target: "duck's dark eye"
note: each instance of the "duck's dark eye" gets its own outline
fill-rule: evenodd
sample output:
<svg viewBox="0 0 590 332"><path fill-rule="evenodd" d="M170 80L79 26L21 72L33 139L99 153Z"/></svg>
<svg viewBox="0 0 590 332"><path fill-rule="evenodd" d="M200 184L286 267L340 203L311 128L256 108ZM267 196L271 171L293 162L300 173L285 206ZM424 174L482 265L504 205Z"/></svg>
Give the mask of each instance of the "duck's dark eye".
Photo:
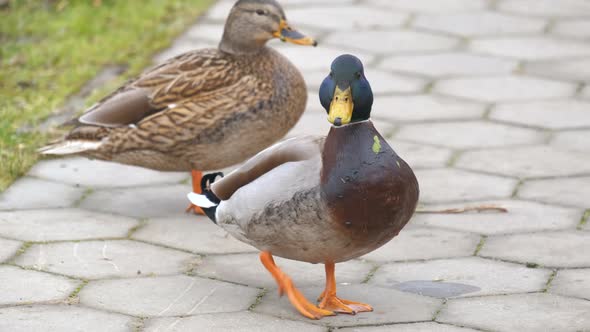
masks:
<svg viewBox="0 0 590 332"><path fill-rule="evenodd" d="M259 9L257 11L256 9L256 14L263 16L263 15L267 15L267 12L265 10Z"/></svg>
<svg viewBox="0 0 590 332"><path fill-rule="evenodd" d="M329 75L330 78L333 78L333 72L330 72Z"/></svg>
<svg viewBox="0 0 590 332"><path fill-rule="evenodd" d="M356 78L359 79L361 78L361 73L360 72L356 72L355 75Z"/></svg>

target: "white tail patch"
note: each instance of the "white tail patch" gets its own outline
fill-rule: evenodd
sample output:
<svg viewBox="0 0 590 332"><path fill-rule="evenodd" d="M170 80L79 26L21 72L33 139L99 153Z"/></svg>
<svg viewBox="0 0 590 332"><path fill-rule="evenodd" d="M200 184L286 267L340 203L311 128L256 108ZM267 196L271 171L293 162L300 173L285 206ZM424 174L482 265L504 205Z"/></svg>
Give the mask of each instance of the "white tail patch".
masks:
<svg viewBox="0 0 590 332"><path fill-rule="evenodd" d="M70 141L65 141L43 147L37 151L43 154L56 155L64 155L80 153L85 151L98 149L102 143L101 141L74 140Z"/></svg>
<svg viewBox="0 0 590 332"><path fill-rule="evenodd" d="M188 193L187 196L190 202L193 204L202 208L209 208L218 205L212 202L204 195L193 193Z"/></svg>

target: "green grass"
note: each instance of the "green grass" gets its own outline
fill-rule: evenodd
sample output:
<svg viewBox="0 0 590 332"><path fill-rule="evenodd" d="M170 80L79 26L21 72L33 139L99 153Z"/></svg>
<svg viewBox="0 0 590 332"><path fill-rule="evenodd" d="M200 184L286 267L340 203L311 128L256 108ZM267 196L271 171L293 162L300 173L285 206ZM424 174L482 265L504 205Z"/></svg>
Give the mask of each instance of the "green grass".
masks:
<svg viewBox="0 0 590 332"><path fill-rule="evenodd" d="M84 84L108 65L124 65L128 68L123 76L129 77L138 74L142 69L151 64L151 57L157 51L164 48L210 4L213 0L103 0L101 6L94 6L92 0L12 0L6 8L0 8L0 191L4 190L15 179L24 174L37 159L36 149L48 141L48 133L26 132L18 129L28 125L33 128L63 104L68 97L76 93ZM120 84L126 77L122 77L115 84ZM98 99L96 93L91 99Z"/></svg>

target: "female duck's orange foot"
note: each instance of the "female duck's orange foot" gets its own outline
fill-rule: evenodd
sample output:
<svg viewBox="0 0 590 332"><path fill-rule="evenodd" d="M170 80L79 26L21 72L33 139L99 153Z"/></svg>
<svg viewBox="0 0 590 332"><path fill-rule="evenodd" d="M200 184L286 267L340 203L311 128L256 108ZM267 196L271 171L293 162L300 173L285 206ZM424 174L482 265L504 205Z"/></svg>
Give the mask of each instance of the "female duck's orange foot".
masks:
<svg viewBox="0 0 590 332"><path fill-rule="evenodd" d="M204 211L199 207L191 203L187 208L185 211L187 213L191 213L191 212L195 214L201 215L205 215Z"/></svg>
<svg viewBox="0 0 590 332"><path fill-rule="evenodd" d="M292 305L304 316L311 319L319 319L323 317L335 315L335 313L331 311L321 309L309 302L292 283L291 279L278 268L275 263L270 252L261 252L260 259L262 263L271 274L277 283L279 290L279 295L287 294L288 297Z"/></svg>
<svg viewBox="0 0 590 332"><path fill-rule="evenodd" d="M201 194L202 192L201 188L202 172L194 170L191 172L192 182L193 192L198 193L196 194ZM204 211L199 207L191 203L185 211L187 213L191 212L200 215L205 215Z"/></svg>
<svg viewBox="0 0 590 332"><path fill-rule="evenodd" d="M319 305L319 308L339 313L351 314L353 315L360 312L369 312L373 311L372 306L363 303L351 301L339 298L334 295L324 297Z"/></svg>

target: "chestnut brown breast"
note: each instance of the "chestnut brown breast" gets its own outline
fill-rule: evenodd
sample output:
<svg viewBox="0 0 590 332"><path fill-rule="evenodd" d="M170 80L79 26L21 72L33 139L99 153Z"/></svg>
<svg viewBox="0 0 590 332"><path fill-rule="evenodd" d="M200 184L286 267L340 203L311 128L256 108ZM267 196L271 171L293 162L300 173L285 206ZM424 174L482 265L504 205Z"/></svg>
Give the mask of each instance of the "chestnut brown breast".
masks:
<svg viewBox="0 0 590 332"><path fill-rule="evenodd" d="M341 127L332 127L326 139L322 156L321 187L323 198L326 202L333 221L340 230L351 237L351 246L374 250L392 239L408 222L415 210L419 194L418 182L411 168L395 152L377 131L370 120Z"/></svg>

